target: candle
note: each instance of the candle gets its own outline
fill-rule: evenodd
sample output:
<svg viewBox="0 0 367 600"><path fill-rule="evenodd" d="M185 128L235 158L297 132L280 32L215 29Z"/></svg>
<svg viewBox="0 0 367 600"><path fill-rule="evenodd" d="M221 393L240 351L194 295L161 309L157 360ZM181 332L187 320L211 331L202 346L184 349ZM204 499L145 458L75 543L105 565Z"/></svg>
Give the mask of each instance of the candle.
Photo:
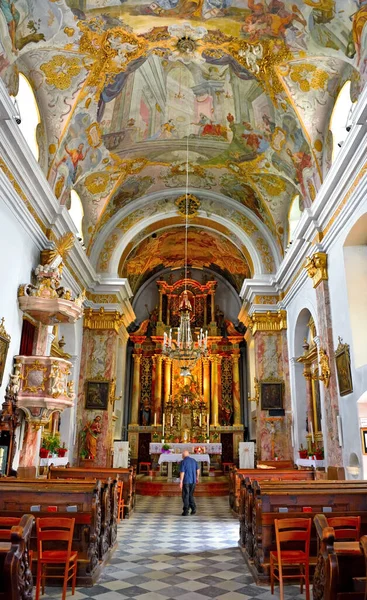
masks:
<svg viewBox="0 0 367 600"><path fill-rule="evenodd" d="M170 425L172 428L173 424L173 416L171 413L170 418Z"/></svg>
<svg viewBox="0 0 367 600"><path fill-rule="evenodd" d="M156 411L154 414L154 425L155 427L157 423L156 418Z"/></svg>
<svg viewBox="0 0 367 600"><path fill-rule="evenodd" d="M312 443L314 443L314 439L313 426L312 422L310 420L310 427L311 439Z"/></svg>
<svg viewBox="0 0 367 600"><path fill-rule="evenodd" d="M164 437L165 420L165 414L163 414L162 421L162 437Z"/></svg>
<svg viewBox="0 0 367 600"><path fill-rule="evenodd" d="M207 436L209 439L209 413L207 416Z"/></svg>
<svg viewBox="0 0 367 600"><path fill-rule="evenodd" d="M201 428L202 424L202 416L200 413L199 418L199 425Z"/></svg>

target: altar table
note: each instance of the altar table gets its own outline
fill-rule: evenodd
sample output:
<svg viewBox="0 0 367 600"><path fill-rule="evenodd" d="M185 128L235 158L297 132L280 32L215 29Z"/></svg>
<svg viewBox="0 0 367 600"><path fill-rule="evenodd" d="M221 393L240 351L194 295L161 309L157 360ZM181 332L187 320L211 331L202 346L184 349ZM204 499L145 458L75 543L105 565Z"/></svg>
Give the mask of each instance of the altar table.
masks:
<svg viewBox="0 0 367 600"><path fill-rule="evenodd" d="M185 450L188 450L189 452L193 451L195 447L205 447L206 453L209 454L222 454L222 443L212 443L198 442L196 443L168 443L174 452L181 453ZM152 442L149 446L149 454L160 454L162 451L162 443Z"/></svg>
<svg viewBox="0 0 367 600"><path fill-rule="evenodd" d="M169 463L168 464L168 479L172 479L172 464L175 462L181 462L182 458L181 454L177 453L162 453L159 457L158 464L160 465L165 462ZM209 454L191 454L190 456L195 459L198 463L205 462L210 464L210 459Z"/></svg>

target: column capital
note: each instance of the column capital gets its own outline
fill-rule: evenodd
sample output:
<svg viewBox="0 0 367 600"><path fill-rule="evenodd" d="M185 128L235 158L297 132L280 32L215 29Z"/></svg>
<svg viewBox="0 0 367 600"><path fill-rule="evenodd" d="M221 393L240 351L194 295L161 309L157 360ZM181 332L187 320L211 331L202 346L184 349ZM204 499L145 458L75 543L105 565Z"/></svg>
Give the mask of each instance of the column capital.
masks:
<svg viewBox="0 0 367 600"><path fill-rule="evenodd" d="M324 252L317 252L310 256L306 257L306 261L304 267L307 272L308 276L313 279L313 287L315 288L324 280L328 280L328 275L327 254Z"/></svg>
<svg viewBox="0 0 367 600"><path fill-rule="evenodd" d="M94 310L90 308L85 309L84 314L84 323L83 325L84 329L101 330L114 330L117 334L124 323L124 314L117 311L107 311L102 307L98 310Z"/></svg>
<svg viewBox="0 0 367 600"><path fill-rule="evenodd" d="M240 358L240 354L231 354L231 358L233 363L236 364L236 363L238 364Z"/></svg>
<svg viewBox="0 0 367 600"><path fill-rule="evenodd" d="M163 359L164 358L162 354L154 354L154 358L156 359L157 364L160 363L162 363ZM170 358L169 360L171 360Z"/></svg>
<svg viewBox="0 0 367 600"><path fill-rule="evenodd" d="M142 356L143 355L134 353L133 356L134 362L139 363L141 360Z"/></svg>
<svg viewBox="0 0 367 600"><path fill-rule="evenodd" d="M222 359L222 356L217 354L213 354L209 356L209 358L210 362L214 364L220 364Z"/></svg>
<svg viewBox="0 0 367 600"><path fill-rule="evenodd" d="M170 365L172 364L173 360L173 359L167 356L159 355L154 355L157 356L161 356L165 363L165 364Z"/></svg>
<svg viewBox="0 0 367 600"><path fill-rule="evenodd" d="M279 332L287 329L287 314L285 310L281 310L272 312L274 311L261 312L257 311L248 316L248 326L253 336L258 332Z"/></svg>

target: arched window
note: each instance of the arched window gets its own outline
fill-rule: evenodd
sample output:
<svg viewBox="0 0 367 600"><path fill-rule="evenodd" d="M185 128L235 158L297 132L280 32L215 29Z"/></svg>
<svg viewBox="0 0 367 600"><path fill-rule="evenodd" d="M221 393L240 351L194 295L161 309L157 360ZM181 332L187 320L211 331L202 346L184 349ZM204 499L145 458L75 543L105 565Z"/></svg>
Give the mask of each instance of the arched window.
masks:
<svg viewBox="0 0 367 600"><path fill-rule="evenodd" d="M84 211L83 206L81 200L79 196L75 190L71 190L70 197L70 205L69 212L72 219L78 231L78 237L83 241L82 223L84 215Z"/></svg>
<svg viewBox="0 0 367 600"><path fill-rule="evenodd" d="M290 206L288 216L288 222L289 230L288 239L288 243L292 242L294 236L294 232L302 215L302 211L300 205L300 197L298 193L293 199Z"/></svg>
<svg viewBox="0 0 367 600"><path fill-rule="evenodd" d="M31 85L26 77L21 72L19 75L19 88L16 100L21 119L19 127L35 158L38 162L39 156L39 149L36 137L36 132L37 126L41 119L36 100Z"/></svg>
<svg viewBox="0 0 367 600"><path fill-rule="evenodd" d="M350 121L354 106L350 96L350 90L351 82L347 81L340 91L335 103L330 122L330 127L333 137L333 141L332 161L333 163L348 133L347 129L346 129Z"/></svg>

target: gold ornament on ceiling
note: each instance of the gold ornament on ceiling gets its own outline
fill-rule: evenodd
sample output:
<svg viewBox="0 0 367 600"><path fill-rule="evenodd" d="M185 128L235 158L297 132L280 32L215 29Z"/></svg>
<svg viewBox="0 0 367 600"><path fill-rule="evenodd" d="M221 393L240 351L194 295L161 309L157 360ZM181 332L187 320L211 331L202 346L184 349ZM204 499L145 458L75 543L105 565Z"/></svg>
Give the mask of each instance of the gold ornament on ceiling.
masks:
<svg viewBox="0 0 367 600"><path fill-rule="evenodd" d="M55 86L58 90L67 90L71 85L72 79L78 75L82 68L82 63L78 57L69 57L62 55L56 55L48 63L44 63L39 67L44 73L46 77L46 84Z"/></svg>
<svg viewBox="0 0 367 600"><path fill-rule="evenodd" d="M199 199L193 194L187 194L187 200L185 194L176 199L175 203L178 208L178 212L185 217L192 218L196 216L201 204Z"/></svg>

